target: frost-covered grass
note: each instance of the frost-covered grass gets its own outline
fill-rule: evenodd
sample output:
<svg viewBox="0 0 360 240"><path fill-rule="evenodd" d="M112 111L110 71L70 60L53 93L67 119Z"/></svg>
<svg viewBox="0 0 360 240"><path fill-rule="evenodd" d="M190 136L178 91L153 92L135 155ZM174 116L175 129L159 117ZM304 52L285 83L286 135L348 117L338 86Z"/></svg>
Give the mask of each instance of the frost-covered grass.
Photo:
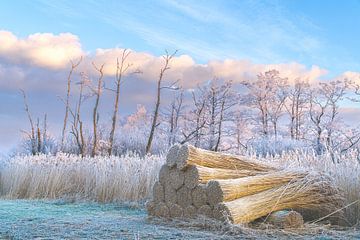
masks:
<svg viewBox="0 0 360 240"><path fill-rule="evenodd" d="M73 155L58 154L55 156L48 155L28 156L18 156L3 162L0 168L1 174L1 187L0 189L2 198L19 199L32 199L43 198L54 199L58 198L79 199L93 200L99 202L126 202L141 201L151 196L151 188L157 177L160 168L163 163L163 158L156 156L150 156L140 157L135 154L129 153L121 157L107 157L83 158Z"/></svg>
<svg viewBox="0 0 360 240"><path fill-rule="evenodd" d="M87 200L102 202L140 202L150 197L152 185L156 180L161 166L164 162L164 156L147 156L143 157L129 153L121 157L107 157L83 158L73 155L59 154L55 156L46 155L32 156L18 156L7 160L3 160L0 165L1 181L0 189L2 198L17 199L39 199L43 198L54 199L61 198ZM357 158L357 152L351 151L345 154L335 154L335 159L340 163L333 163L330 153L318 156L312 152L298 151L291 151L273 156L268 156L262 160L280 166L294 168L313 169L325 172L333 177L337 186L345 193L346 204L353 204L345 209L345 219L349 225L360 225L360 202L355 202L360 200L360 164Z"/></svg>
<svg viewBox="0 0 360 240"><path fill-rule="evenodd" d="M344 209L345 222L352 226L360 226L360 163L357 157L359 153L355 150L353 151L349 151L345 154L333 153L333 159L330 153L326 153L320 156L315 154L314 152L292 151L286 152L280 155L268 156L263 160L280 166L292 168L312 169L329 174L334 178L335 184L337 186L342 190L345 198L345 205L351 205ZM335 164L332 159L336 162Z"/></svg>

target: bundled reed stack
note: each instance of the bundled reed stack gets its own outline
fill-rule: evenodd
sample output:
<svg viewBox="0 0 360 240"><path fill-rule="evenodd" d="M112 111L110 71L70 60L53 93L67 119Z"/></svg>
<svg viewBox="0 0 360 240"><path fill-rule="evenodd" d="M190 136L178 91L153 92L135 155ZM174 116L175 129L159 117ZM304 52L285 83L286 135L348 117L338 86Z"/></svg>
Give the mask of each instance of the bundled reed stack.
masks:
<svg viewBox="0 0 360 240"><path fill-rule="evenodd" d="M222 220L228 220L234 223L247 223L262 217L267 217L268 221L280 227L300 227L303 222L302 216L294 211L280 211L288 209L323 209L329 211L339 208L342 202L341 196L338 190L333 187L331 178L317 173L309 173L298 171L280 169L246 157L225 154L208 151L188 145L174 145L169 150L166 158L166 162L162 167L159 173L159 181L154 184L153 191L153 199L147 205L149 215L168 218L190 218L201 215L211 218Z"/></svg>

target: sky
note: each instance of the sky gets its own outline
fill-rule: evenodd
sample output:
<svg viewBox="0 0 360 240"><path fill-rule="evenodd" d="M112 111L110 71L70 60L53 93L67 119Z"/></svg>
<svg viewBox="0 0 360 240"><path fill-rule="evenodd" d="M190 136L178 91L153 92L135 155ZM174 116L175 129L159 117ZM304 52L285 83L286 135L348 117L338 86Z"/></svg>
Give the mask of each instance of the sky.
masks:
<svg viewBox="0 0 360 240"><path fill-rule="evenodd" d="M178 78L186 89L215 77L237 81L253 77L260 72L275 68L291 79L298 77L306 78L311 81L326 80L346 77L360 82L360 43L360 0L339 1L331 0L242 1L231 0L189 1L164 0L122 1L54 1L36 0L32 1L2 0L0 4L0 151L7 151L17 143L21 136L21 129L28 129L19 88L23 89L27 92L31 109L34 115L42 117L45 112L49 115L49 121L54 131L60 127L63 106L58 97L64 95L65 83L69 68L69 61L86 57L78 71L84 71L95 77L90 62L105 63L106 80L111 84L116 59L124 48L131 49L132 53L130 61L144 72L139 76L130 76L122 93L122 101L121 114L127 114L136 110L137 103L152 106L155 87L154 83L161 65L161 56L165 50L180 50L167 77L168 82ZM112 96L104 96L103 105L109 104ZM348 106L349 113L357 106ZM111 112L104 109L106 117Z"/></svg>

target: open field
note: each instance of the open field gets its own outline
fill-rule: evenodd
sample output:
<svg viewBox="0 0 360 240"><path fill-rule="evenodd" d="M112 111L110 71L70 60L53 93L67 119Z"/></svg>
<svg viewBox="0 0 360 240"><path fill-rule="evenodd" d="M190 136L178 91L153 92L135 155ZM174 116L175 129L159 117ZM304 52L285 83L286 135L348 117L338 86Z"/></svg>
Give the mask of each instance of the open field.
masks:
<svg viewBox="0 0 360 240"><path fill-rule="evenodd" d="M275 165L287 166L291 168L314 169L326 172L334 177L336 183L344 192L347 204L354 203L345 210L345 221L350 228L339 229L323 225L306 225L304 229L293 231L285 231L272 229L262 224L248 227L231 225L226 225L205 220L189 222L185 221L165 221L153 219L149 219L143 207L143 203L151 196L151 188L157 177L160 167L164 162L164 158L160 156L147 156L143 158L133 154L128 154L122 157L107 157L83 158L61 154L54 156L43 155L35 156L21 156L1 161L0 169L1 175L0 226L0 237L18 239L51 236L56 239L63 238L87 238L156 239L182 239L186 238L203 239L236 238L240 237L252 239L257 238L275 238L353 239L360 238L359 230L360 204L356 200L360 198L360 169L354 152L340 158L340 163L334 165L327 155L320 157L310 154L296 152L285 154L281 156L268 156L265 161L270 162Z"/></svg>

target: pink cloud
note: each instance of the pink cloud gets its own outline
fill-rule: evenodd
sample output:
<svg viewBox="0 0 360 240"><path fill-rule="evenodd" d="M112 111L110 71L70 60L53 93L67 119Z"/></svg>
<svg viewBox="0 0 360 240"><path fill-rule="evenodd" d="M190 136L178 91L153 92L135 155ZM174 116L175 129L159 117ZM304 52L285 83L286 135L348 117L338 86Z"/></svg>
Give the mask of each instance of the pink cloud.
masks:
<svg viewBox="0 0 360 240"><path fill-rule="evenodd" d="M22 39L17 38L13 33L6 31L0 31L0 38L1 42L0 49L0 58L7 60L9 62L17 64L25 64L54 69L61 69L67 67L71 59L78 58L84 54L78 37L70 33L62 33L58 35L55 35L51 33L38 33L30 35L26 38Z"/></svg>

